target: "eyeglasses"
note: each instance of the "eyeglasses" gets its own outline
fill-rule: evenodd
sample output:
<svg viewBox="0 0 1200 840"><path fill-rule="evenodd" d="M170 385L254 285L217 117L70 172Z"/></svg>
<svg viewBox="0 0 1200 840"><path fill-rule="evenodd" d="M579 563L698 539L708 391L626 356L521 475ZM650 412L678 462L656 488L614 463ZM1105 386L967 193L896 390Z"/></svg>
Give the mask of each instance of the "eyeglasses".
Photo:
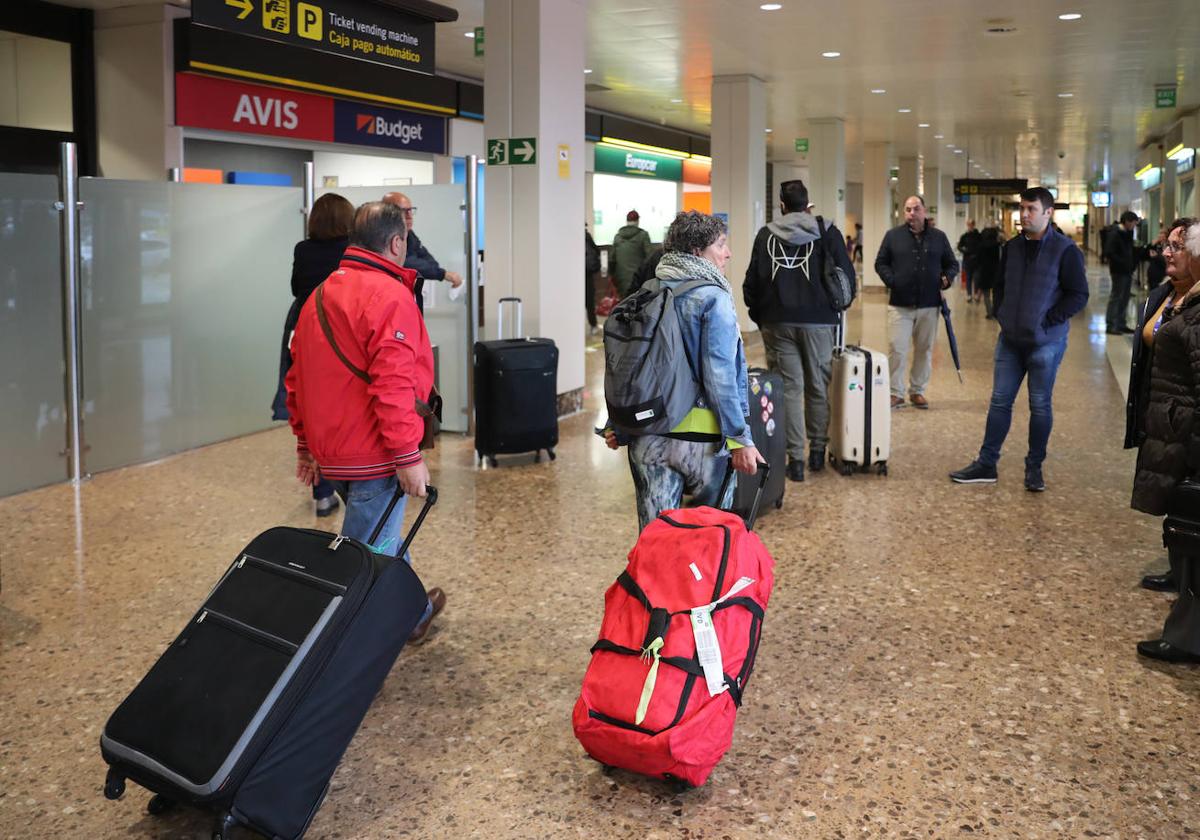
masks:
<svg viewBox="0 0 1200 840"><path fill-rule="evenodd" d="M1168 241L1162 245L1161 250L1164 254L1168 252L1181 253L1185 250L1185 245L1181 242L1177 243Z"/></svg>
<svg viewBox="0 0 1200 840"><path fill-rule="evenodd" d="M406 207L401 208L402 213L409 214L415 213L418 208L414 206Z"/></svg>

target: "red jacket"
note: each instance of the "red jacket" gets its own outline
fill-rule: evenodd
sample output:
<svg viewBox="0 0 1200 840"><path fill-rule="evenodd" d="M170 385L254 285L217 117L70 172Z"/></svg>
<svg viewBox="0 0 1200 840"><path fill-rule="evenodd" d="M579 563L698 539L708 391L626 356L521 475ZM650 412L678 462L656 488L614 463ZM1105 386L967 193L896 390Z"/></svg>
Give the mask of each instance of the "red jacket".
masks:
<svg viewBox="0 0 1200 840"><path fill-rule="evenodd" d="M433 387L433 355L426 328L413 296L417 272L399 267L379 255L359 247L348 247L337 270L322 284L325 313L338 347L351 363L370 374L370 384L354 375L337 357L321 329L316 310L316 295L311 295L302 308L290 345L293 363L286 377L287 404L299 451L310 451L325 477L337 480L362 480L390 475L396 469L421 462L418 446L423 434L423 422L415 408L415 398L427 399Z"/></svg>

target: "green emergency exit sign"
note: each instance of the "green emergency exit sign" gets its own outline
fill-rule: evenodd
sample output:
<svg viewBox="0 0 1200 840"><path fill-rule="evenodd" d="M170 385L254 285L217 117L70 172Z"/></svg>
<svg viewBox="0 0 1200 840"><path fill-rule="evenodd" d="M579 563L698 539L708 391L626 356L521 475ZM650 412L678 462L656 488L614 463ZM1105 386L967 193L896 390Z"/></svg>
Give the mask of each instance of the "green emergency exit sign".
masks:
<svg viewBox="0 0 1200 840"><path fill-rule="evenodd" d="M809 153L809 138L795 138L795 151L801 153Z"/></svg>
<svg viewBox="0 0 1200 840"><path fill-rule="evenodd" d="M1175 108L1177 101L1177 88L1173 86L1171 87L1161 87L1156 89L1155 100L1156 98L1156 108L1162 109Z"/></svg>

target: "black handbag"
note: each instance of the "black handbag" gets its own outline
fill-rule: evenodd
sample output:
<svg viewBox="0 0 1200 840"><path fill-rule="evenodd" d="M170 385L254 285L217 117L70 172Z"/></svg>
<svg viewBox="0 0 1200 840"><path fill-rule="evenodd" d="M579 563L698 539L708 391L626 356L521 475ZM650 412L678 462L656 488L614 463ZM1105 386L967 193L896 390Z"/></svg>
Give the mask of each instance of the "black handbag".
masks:
<svg viewBox="0 0 1200 840"><path fill-rule="evenodd" d="M822 284L832 307L835 311L841 312L849 308L856 296L856 285L836 263L825 241L826 228L822 217L818 215L817 219L823 254Z"/></svg>

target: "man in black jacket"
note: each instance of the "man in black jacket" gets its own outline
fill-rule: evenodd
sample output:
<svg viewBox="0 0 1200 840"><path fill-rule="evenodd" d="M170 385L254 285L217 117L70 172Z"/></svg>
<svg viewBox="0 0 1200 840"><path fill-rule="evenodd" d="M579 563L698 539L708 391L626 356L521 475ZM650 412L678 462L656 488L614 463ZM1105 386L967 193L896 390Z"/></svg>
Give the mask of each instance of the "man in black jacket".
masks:
<svg viewBox="0 0 1200 840"><path fill-rule="evenodd" d="M760 326L769 367L783 375L785 389L788 457L787 477L794 481L803 481L805 438L809 445L809 470L816 472L824 468L830 413L828 394L838 313L832 307L821 280L824 261L832 258L854 283L855 274L839 229L808 213L809 197L803 181L795 180L780 184L781 216L758 231L742 288L750 317Z"/></svg>
<svg viewBox="0 0 1200 840"><path fill-rule="evenodd" d="M1118 226L1114 227L1105 241L1104 254L1108 262L1111 280L1111 288L1106 315L1106 333L1110 335L1122 335L1134 333L1127 323L1127 314L1131 291L1132 275L1135 265L1133 231L1138 222L1138 216L1131 211L1126 211L1121 214Z"/></svg>
<svg viewBox="0 0 1200 840"><path fill-rule="evenodd" d="M905 404L909 349L913 350L912 372L907 391L913 406L926 410L930 405L924 393L932 373L932 349L936 335L942 291L949 288L960 269L951 245L943 232L926 224L926 208L922 196L914 195L907 198L904 205L905 224L892 229L886 233L875 261L875 270L889 290L889 361L891 380L891 408L902 408Z"/></svg>
<svg viewBox="0 0 1200 840"><path fill-rule="evenodd" d="M419 310L423 313L423 281L428 280L444 280L456 288L462 284L464 278L456 272L444 270L416 235L413 229L414 214L416 210L408 196L399 192L389 192L381 199L400 208L408 225L407 244L407 256L403 267L417 270L418 277L414 293Z"/></svg>

